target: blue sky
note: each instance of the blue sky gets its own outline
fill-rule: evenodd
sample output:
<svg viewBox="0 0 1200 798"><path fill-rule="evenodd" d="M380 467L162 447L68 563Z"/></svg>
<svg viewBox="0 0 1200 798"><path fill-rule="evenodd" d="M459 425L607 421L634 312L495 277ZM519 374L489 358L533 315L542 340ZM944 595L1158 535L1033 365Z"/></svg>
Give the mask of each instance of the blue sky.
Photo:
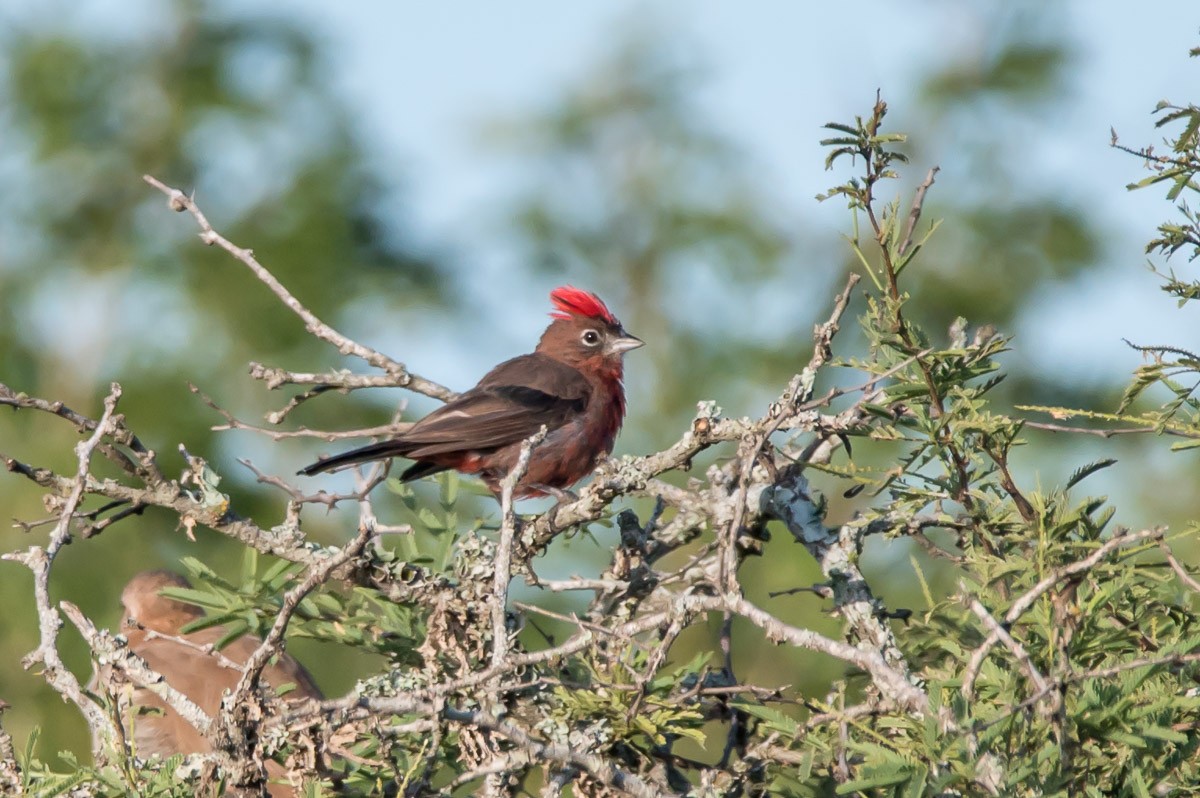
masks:
<svg viewBox="0 0 1200 798"><path fill-rule="evenodd" d="M852 13L841 4L680 2L336 3L306 0L300 4L330 37L340 87L362 116L383 168L408 184L407 207L419 237L452 244L469 268L502 270L512 256L497 228L509 181L504 162L480 143L479 128L489 120L541 106L597 62L622 28L650 18L697 52L709 69L702 106L745 150L771 190L804 225L836 238L846 221L841 207L818 205L812 197L829 184L818 142L821 124L865 111L877 86L901 117L921 75L951 56L969 56L984 38L977 4L952 1L856 4ZM1029 181L1065 182L1086 199L1109 238L1101 273L1084 274L1078 285L1048 286L1043 301L1023 319L1017 334L1039 341L1038 367L1054 372L1076 362L1081 378L1122 381L1138 358L1119 339L1184 342L1193 326L1187 311L1177 312L1143 268L1142 244L1170 211L1157 191L1126 193L1122 186L1140 176L1137 162L1108 149L1110 125L1130 144L1159 141L1149 114L1156 99L1193 99L1200 63L1186 54L1200 39L1196 27L1155 22L1188 6L1183 0L1140 3L1135 15L1124 2L1077 0L1055 4L1078 53L1067 104L1022 129ZM954 172L942 172L943 184L956 180ZM884 33L867 38L867 27Z"/></svg>

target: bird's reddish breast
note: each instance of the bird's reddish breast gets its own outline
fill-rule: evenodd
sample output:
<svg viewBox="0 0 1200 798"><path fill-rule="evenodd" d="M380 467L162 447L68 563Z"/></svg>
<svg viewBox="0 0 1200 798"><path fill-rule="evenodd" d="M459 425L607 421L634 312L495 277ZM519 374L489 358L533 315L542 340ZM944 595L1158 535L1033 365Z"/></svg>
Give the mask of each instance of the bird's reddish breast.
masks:
<svg viewBox="0 0 1200 798"><path fill-rule="evenodd" d="M583 413L555 430L550 431L532 459L518 491L519 496L541 496L538 485L561 489L569 488L593 470L599 459L611 453L624 416L625 404L622 385L619 378L595 375L592 380L597 384ZM504 473L514 465L521 449L519 443L507 454Z"/></svg>

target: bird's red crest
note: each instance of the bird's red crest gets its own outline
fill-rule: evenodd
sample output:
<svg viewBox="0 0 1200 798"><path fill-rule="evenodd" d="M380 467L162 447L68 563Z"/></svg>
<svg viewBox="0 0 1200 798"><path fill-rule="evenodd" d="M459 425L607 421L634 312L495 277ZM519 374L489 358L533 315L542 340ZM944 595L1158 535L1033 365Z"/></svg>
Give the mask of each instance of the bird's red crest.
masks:
<svg viewBox="0 0 1200 798"><path fill-rule="evenodd" d="M573 316L581 316L598 319L614 325L619 323L603 302L593 293L581 290L572 286L562 286L551 292L550 296L557 310L549 315L558 319L569 319Z"/></svg>

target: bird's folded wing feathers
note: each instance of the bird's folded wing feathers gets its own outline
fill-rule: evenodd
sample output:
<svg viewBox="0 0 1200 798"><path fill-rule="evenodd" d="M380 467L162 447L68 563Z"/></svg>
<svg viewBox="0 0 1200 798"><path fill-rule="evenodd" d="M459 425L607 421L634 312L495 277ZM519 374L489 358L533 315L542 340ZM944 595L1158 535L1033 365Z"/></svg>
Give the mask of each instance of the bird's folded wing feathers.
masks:
<svg viewBox="0 0 1200 798"><path fill-rule="evenodd" d="M549 430L561 425L571 414L581 412L586 406L592 387L578 371L551 359L535 354L516 358L501 364L482 379L478 386L424 418L403 435L408 457L418 458L467 449L490 449L518 442L532 436L545 424Z"/></svg>

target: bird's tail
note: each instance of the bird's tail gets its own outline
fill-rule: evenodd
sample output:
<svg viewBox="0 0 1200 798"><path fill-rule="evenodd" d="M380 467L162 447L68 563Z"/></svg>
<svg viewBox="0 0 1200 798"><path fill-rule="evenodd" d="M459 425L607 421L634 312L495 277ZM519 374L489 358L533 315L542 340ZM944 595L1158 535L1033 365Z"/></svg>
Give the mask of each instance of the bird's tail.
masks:
<svg viewBox="0 0 1200 798"><path fill-rule="evenodd" d="M369 445L340 454L321 459L298 471L297 474L308 476L361 463L405 455L410 448L398 440L390 440Z"/></svg>

